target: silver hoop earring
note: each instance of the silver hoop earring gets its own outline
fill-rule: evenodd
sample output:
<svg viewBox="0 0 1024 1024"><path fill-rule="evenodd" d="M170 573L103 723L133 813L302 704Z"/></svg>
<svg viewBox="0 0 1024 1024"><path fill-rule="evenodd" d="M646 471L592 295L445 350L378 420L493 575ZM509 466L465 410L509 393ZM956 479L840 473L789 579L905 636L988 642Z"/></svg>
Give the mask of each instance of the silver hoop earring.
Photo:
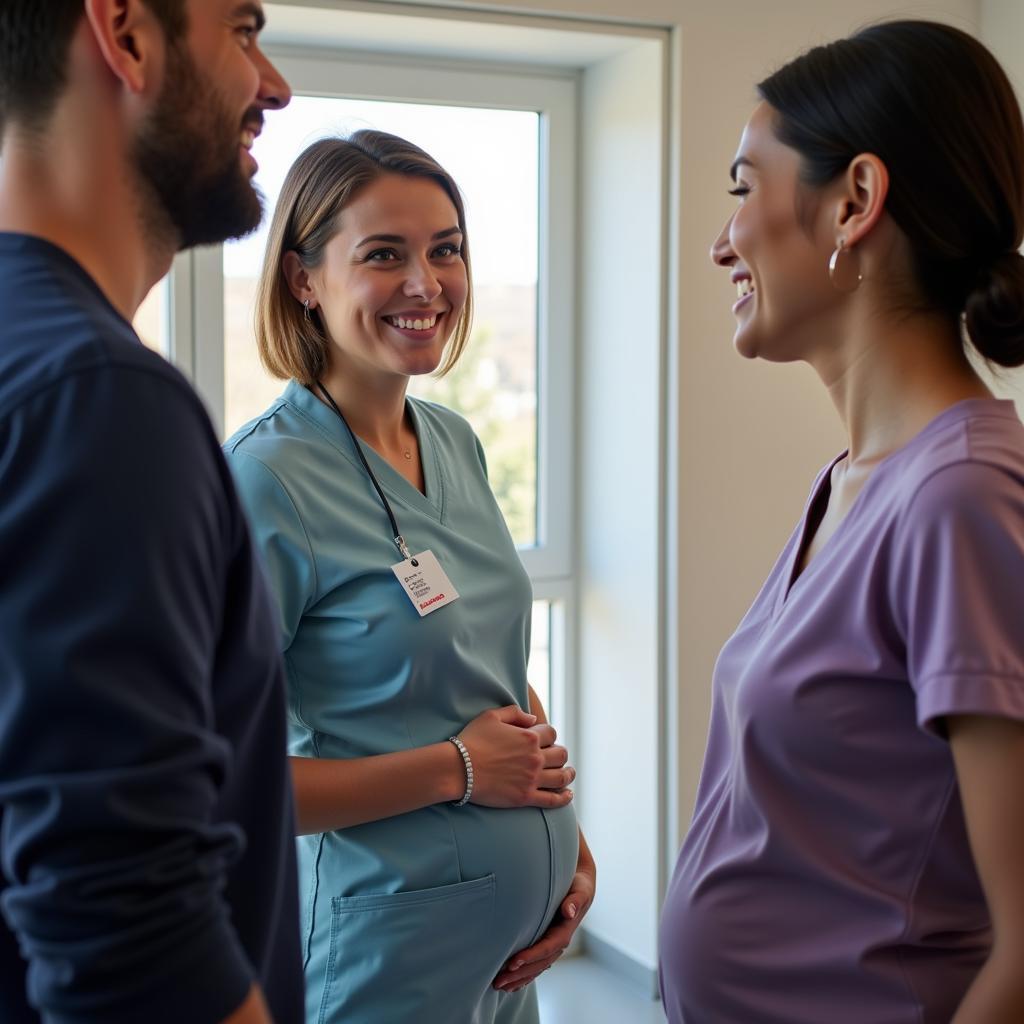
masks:
<svg viewBox="0 0 1024 1024"><path fill-rule="evenodd" d="M311 323L312 321L310 310L310 301L307 297L302 303L303 307L304 318L307 323Z"/></svg>
<svg viewBox="0 0 1024 1024"><path fill-rule="evenodd" d="M840 239L829 260L828 267L828 276L834 288L841 293L851 293L857 290L863 279L859 266L859 261L851 249L847 249L845 239Z"/></svg>

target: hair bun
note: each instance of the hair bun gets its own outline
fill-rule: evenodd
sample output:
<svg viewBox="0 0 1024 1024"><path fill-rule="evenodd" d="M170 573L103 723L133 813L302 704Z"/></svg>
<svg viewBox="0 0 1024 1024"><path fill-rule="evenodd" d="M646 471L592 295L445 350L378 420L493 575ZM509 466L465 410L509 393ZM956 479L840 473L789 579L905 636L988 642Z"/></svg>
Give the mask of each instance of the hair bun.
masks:
<svg viewBox="0 0 1024 1024"><path fill-rule="evenodd" d="M984 358L1005 367L1015 367L1024 364L1024 256L1017 252L1009 252L996 257L979 275L974 287L967 297L965 307L966 329L973 345Z"/></svg>

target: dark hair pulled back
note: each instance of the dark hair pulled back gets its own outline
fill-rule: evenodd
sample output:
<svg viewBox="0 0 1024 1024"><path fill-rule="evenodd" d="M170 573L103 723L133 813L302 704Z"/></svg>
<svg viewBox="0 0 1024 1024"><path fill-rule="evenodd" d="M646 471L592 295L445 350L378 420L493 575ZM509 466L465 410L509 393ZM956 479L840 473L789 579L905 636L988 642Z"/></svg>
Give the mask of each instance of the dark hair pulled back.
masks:
<svg viewBox="0 0 1024 1024"><path fill-rule="evenodd" d="M848 38L813 48L758 84L758 93L775 110L777 138L801 154L803 181L820 187L843 173L858 153L873 153L886 164L891 180L885 207L910 242L918 288L927 307L964 320L969 339L984 358L1004 366L1024 365L1024 259L1017 251L1024 237L1024 124L1011 84L993 55L978 40L948 25L908 20L873 25Z"/></svg>

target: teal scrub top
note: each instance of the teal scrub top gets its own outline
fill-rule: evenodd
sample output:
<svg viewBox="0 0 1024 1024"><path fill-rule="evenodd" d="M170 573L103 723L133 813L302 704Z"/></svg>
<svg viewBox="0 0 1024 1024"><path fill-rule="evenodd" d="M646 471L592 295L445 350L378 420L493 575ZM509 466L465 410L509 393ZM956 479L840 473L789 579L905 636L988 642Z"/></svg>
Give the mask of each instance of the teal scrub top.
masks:
<svg viewBox="0 0 1024 1024"><path fill-rule="evenodd" d="M419 747L446 740L484 710L515 703L528 710L527 670L532 589L488 483L482 447L465 420L446 408L414 398L407 400L419 441L426 493L421 493L369 446L359 442L392 507L411 552L433 551L460 597L421 619L391 569L400 559L385 510L340 418L306 388L292 380L276 403L234 435L224 446L278 602L289 688L290 754L303 757L356 758ZM578 834L574 810L498 809L443 804L329 833L299 838L299 852L309 1021L467 1021L524 1023L537 1020L532 986L518 994L496 993L489 985L507 957L540 937L567 891L576 865Z"/></svg>

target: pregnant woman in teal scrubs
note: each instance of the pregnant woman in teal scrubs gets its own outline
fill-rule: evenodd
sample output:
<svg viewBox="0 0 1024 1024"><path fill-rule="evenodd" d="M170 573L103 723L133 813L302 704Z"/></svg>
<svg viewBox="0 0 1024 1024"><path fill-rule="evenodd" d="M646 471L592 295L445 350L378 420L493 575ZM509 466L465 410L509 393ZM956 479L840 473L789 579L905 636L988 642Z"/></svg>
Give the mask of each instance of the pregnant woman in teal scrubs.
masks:
<svg viewBox="0 0 1024 1024"><path fill-rule="evenodd" d="M452 178L423 151L392 135L362 130L348 139L323 139L306 148L288 174L272 224L258 300L257 333L261 357L270 372L289 381L280 399L226 443L228 457L278 600L289 683L290 745L298 817L303 950L309 1024L537 1024L534 978L561 954L593 899L595 870L570 803L573 774L526 676L532 589L487 482L484 454L469 425L449 409L406 396L409 376L452 368L466 344L472 309L464 207Z"/></svg>

